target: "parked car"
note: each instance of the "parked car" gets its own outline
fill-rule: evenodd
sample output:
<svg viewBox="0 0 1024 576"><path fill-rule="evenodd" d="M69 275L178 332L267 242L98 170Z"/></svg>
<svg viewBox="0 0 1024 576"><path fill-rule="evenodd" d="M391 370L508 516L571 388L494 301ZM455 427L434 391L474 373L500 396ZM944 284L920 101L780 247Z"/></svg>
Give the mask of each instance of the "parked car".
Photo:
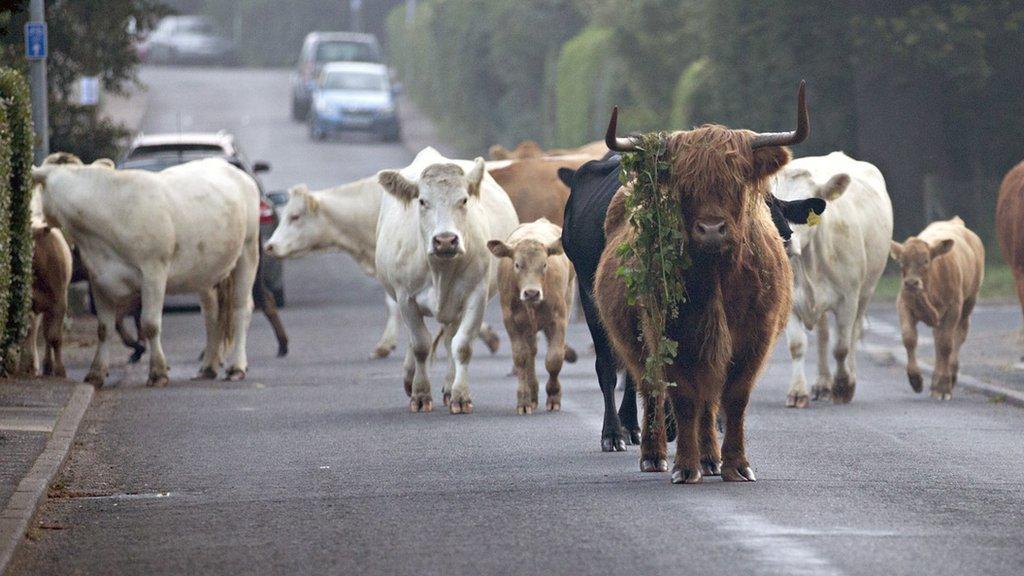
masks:
<svg viewBox="0 0 1024 576"><path fill-rule="evenodd" d="M145 40L140 43L138 49L140 58L143 62L166 64L195 63L200 64L234 64L238 61L235 43L221 32L212 18L202 16L186 15L184 16L170 16L163 18Z"/></svg>
<svg viewBox="0 0 1024 576"><path fill-rule="evenodd" d="M313 106L309 116L309 129L311 138L319 140L342 130L375 132L386 142L398 141L400 135L400 123L398 118L395 92L390 84L387 68L380 64L354 63L333 63L325 66L321 72L312 97Z"/></svg>
<svg viewBox="0 0 1024 576"><path fill-rule="evenodd" d="M192 133L140 135L134 140L119 167L123 169L138 169L157 171L189 161L210 157L221 157L252 176L260 189L260 241L261 245L272 235L279 222L277 206L266 193L262 183L257 175L270 170L270 165L263 161L250 162L238 146L233 135L222 131L215 133ZM265 285L271 291L278 306L283 306L285 301L282 260L261 254L261 266Z"/></svg>
<svg viewBox="0 0 1024 576"><path fill-rule="evenodd" d="M315 85L324 65L333 62L353 62L382 63L382 53L376 37L370 34L343 32L312 32L306 36L292 80L292 94L291 115L294 120L305 120L310 110Z"/></svg>

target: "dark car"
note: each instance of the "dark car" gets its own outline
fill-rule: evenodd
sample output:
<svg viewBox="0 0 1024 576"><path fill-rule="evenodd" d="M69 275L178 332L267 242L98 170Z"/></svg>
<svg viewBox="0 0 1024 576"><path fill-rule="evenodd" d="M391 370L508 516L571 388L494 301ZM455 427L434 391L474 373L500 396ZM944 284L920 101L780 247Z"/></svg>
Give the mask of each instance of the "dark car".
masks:
<svg viewBox="0 0 1024 576"><path fill-rule="evenodd" d="M383 59L380 47L376 37L370 34L343 32L312 32L306 36L292 80L292 96L291 113L293 120L306 120L312 104L312 94L316 87L317 80L324 65L333 62L351 62L382 63Z"/></svg>
<svg viewBox="0 0 1024 576"><path fill-rule="evenodd" d="M160 171L166 168L194 160L211 157L221 157L252 176L260 189L260 241L261 245L272 235L279 221L276 206L267 194L257 174L270 170L269 164L261 161L250 162L238 147L233 135L222 131L215 133L193 133L140 135L134 141L119 167L123 169L141 169L151 171ZM261 266L264 283L273 295L278 306L283 306L285 302L282 261L274 257L261 255Z"/></svg>

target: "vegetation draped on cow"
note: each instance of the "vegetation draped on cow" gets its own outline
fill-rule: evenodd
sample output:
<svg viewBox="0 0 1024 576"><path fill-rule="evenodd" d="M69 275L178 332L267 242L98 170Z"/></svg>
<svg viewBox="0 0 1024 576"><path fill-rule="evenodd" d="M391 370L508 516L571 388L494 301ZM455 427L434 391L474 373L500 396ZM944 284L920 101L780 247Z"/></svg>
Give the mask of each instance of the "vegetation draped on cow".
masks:
<svg viewBox="0 0 1024 576"><path fill-rule="evenodd" d="M620 179L624 186L633 185L625 200L628 220L634 233L617 247L617 255L623 263L616 272L625 281L629 305L640 305L644 348L646 353L644 376L640 389L662 393L667 384L664 377L665 366L673 363L679 344L665 334L667 317L677 319L679 305L687 301L683 277L691 263L685 248L685 224L679 204L679 196L666 185L670 178L671 162L666 149L666 133L653 133L642 136L636 152L623 155Z"/></svg>
<svg viewBox="0 0 1024 576"><path fill-rule="evenodd" d="M8 253L9 263L4 270L9 270L7 300L1 303L6 311L2 342L5 368L14 368L12 363L17 357L16 349L26 334L29 310L31 303L32 273L32 239L30 221L32 148L34 134L31 123L30 100L28 86L20 74L10 69L1 69L0 74L0 100L6 110L6 123L9 134L9 152L5 153L8 171L6 177L0 178L7 183L8 203L4 212L8 214L7 229L8 236L4 251Z"/></svg>

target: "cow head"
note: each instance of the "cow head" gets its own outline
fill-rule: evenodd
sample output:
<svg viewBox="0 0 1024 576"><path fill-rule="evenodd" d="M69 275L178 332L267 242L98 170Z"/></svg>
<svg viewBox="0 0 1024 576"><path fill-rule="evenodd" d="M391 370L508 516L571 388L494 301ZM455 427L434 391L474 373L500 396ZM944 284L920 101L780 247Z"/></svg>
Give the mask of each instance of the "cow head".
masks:
<svg viewBox="0 0 1024 576"><path fill-rule="evenodd" d="M801 168L786 167L772 181L772 194L781 199L786 212L786 219L798 226L794 227L789 249L790 256L798 256L806 248L815 232L814 226L807 226L808 209L820 215L824 210L825 204L838 199L847 189L851 181L849 175L842 173L833 175L824 183L816 182L809 171Z"/></svg>
<svg viewBox="0 0 1024 576"><path fill-rule="evenodd" d="M378 180L385 190L407 205L414 201L417 205L421 238L428 255L433 258L446 259L454 258L466 252L464 229L466 229L470 203L479 200L481 183L485 173L484 159L478 157L468 174L457 164L434 164L425 168L417 182L409 181L397 171L386 170L379 173Z"/></svg>
<svg viewBox="0 0 1024 576"><path fill-rule="evenodd" d="M499 240L490 240L487 245L492 254L499 258L508 258L512 260L513 268L520 299L529 304L537 304L544 301L544 280L548 265L548 257L558 255L563 253L560 239L546 245L537 240L529 239L524 239L511 246Z"/></svg>
<svg viewBox="0 0 1024 576"><path fill-rule="evenodd" d="M901 265L902 290L910 294L916 295L927 290L928 269L932 261L948 253L953 247L954 243L953 239L944 239L940 241L930 243L917 237L911 237L902 244L892 240L890 256Z"/></svg>
<svg viewBox="0 0 1024 576"><path fill-rule="evenodd" d="M264 249L267 253L279 258L294 257L304 255L312 250L331 244L327 232L328 226L323 220L318 201L310 192L306 184L299 184L289 189L289 199L283 208L278 226L271 237L265 244Z"/></svg>
<svg viewBox="0 0 1024 576"><path fill-rule="evenodd" d="M744 238L754 210L763 209L760 205L768 193L767 181L791 159L787 146L801 142L809 135L809 122L805 100L805 87L802 81L798 95L797 129L791 132L759 134L748 130L732 130L716 125L706 125L692 130L672 133L667 138L667 151L672 164L670 187L678 194L686 227L684 232L688 250L695 256L714 257L730 253ZM616 137L617 113L615 108L606 135L606 143L611 151L628 152L637 150L638 141L630 137Z"/></svg>

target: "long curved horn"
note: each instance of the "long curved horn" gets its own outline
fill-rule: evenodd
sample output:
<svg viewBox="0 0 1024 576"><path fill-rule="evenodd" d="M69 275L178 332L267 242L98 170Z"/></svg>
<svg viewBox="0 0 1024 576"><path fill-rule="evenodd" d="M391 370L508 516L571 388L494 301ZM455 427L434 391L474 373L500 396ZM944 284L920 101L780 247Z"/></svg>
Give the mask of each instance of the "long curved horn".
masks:
<svg viewBox="0 0 1024 576"><path fill-rule="evenodd" d="M804 141L809 136L809 119L805 99L805 81L801 80L799 88L798 97L797 120L797 130L789 132L757 134L751 142L751 149L774 146L784 146L797 144Z"/></svg>
<svg viewBox="0 0 1024 576"><path fill-rule="evenodd" d="M633 138L621 138L617 137L617 126L618 106L615 106L612 112L605 138L605 142L609 150L617 152L632 152L637 150L637 144Z"/></svg>

